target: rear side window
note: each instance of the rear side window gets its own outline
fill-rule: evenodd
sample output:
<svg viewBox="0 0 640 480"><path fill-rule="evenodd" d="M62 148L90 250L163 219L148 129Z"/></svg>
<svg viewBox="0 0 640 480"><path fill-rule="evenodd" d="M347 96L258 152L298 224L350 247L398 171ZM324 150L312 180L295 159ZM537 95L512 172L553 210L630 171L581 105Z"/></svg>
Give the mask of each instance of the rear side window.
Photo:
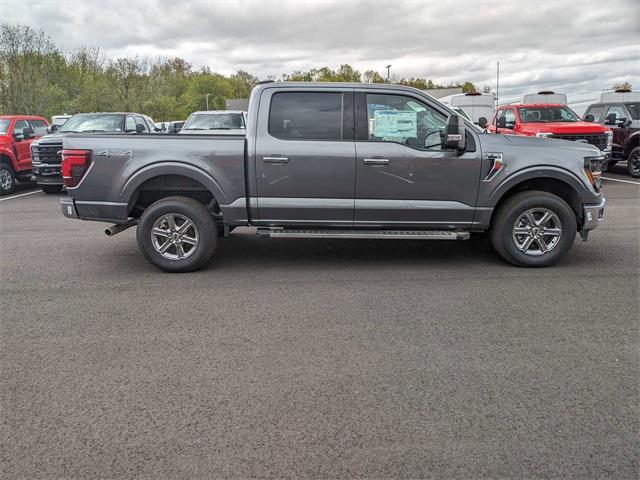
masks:
<svg viewBox="0 0 640 480"><path fill-rule="evenodd" d="M603 114L606 107L605 105L596 105L591 107L590 107L585 114L584 119L585 117L585 120L588 115L592 115L593 116L593 120L594 122L598 122Z"/></svg>
<svg viewBox="0 0 640 480"><path fill-rule="evenodd" d="M342 140L342 93L308 92L284 92L274 94L271 101L268 130L270 135L284 140Z"/></svg>

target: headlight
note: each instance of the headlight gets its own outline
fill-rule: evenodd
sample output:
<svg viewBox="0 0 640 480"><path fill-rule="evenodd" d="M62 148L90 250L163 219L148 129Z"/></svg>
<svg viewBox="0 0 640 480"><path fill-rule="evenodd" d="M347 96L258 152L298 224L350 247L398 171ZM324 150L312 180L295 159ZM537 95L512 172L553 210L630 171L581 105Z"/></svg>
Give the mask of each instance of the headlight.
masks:
<svg viewBox="0 0 640 480"><path fill-rule="evenodd" d="M605 134L606 141L606 145L605 149L608 150L612 149L613 141L613 132L611 131L607 131Z"/></svg>
<svg viewBox="0 0 640 480"><path fill-rule="evenodd" d="M543 138L545 138L552 137L554 134L550 132L538 132L537 134L536 132L536 137Z"/></svg>
<svg viewBox="0 0 640 480"><path fill-rule="evenodd" d="M596 192L600 190L601 186L602 166L604 160L604 156L597 156L593 157L585 157L584 162L584 170L587 177L593 186Z"/></svg>

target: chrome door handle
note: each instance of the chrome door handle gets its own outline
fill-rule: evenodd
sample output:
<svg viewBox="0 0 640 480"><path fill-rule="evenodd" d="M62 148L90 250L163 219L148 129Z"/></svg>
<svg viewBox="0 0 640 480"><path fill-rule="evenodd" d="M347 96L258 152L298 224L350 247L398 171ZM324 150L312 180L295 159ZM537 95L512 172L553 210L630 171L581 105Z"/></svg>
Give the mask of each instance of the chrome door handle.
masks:
<svg viewBox="0 0 640 480"><path fill-rule="evenodd" d="M380 166L388 165L390 163L389 159L383 158L363 158L363 163L367 165Z"/></svg>
<svg viewBox="0 0 640 480"><path fill-rule="evenodd" d="M290 162L288 157L272 156L262 157L263 162L267 163L276 164L282 164Z"/></svg>

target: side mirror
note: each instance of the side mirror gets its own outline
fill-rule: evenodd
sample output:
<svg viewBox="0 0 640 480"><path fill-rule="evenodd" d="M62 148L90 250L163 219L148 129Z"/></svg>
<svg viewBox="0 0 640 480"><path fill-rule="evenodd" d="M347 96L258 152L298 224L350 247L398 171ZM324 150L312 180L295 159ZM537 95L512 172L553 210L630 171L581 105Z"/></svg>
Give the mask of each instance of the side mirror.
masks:
<svg viewBox="0 0 640 480"><path fill-rule="evenodd" d="M23 140L24 140L24 138L23 133L20 133L14 132L12 135L15 141L19 142Z"/></svg>
<svg viewBox="0 0 640 480"><path fill-rule="evenodd" d="M485 117L480 117L478 121L478 125L482 128L484 129L487 127L488 123L487 118Z"/></svg>
<svg viewBox="0 0 640 480"><path fill-rule="evenodd" d="M609 114L605 119L605 125L616 125L616 115L614 114Z"/></svg>
<svg viewBox="0 0 640 480"><path fill-rule="evenodd" d="M59 127L57 126L59 125L53 124L47 129L48 133L52 133L58 131Z"/></svg>
<svg viewBox="0 0 640 480"><path fill-rule="evenodd" d="M595 117L591 114L589 114L585 116L584 119L585 122L593 122L595 121Z"/></svg>
<svg viewBox="0 0 640 480"><path fill-rule="evenodd" d="M144 126L141 124L136 124L136 126L135 130L136 134L139 134L144 132Z"/></svg>
<svg viewBox="0 0 640 480"><path fill-rule="evenodd" d="M506 128L506 121L505 117L501 117L497 119L497 127L500 128Z"/></svg>
<svg viewBox="0 0 640 480"><path fill-rule="evenodd" d="M452 114L449 118L446 124L443 148L450 149L454 149L460 151L464 151L466 144L466 131L464 121L460 115Z"/></svg>
<svg viewBox="0 0 640 480"><path fill-rule="evenodd" d="M35 138L35 134L34 130L30 127L24 127L23 130L22 136L24 140Z"/></svg>

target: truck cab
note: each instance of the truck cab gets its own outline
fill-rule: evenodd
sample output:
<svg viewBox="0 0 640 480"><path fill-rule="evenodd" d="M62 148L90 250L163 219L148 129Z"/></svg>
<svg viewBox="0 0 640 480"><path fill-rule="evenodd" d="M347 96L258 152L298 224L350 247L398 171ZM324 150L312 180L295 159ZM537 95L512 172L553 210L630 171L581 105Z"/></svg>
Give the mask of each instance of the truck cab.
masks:
<svg viewBox="0 0 640 480"><path fill-rule="evenodd" d="M32 161L30 147L33 140L47 133L48 122L43 116L8 115L0 117L0 193L4 195L13 192L17 181L30 181L32 170Z"/></svg>
<svg viewBox="0 0 640 480"><path fill-rule="evenodd" d="M613 140L613 134L610 129L602 125L583 121L566 105L559 103L552 104L542 103L534 103L532 104L517 104L505 105L498 108L487 130L491 133L558 139L587 143L596 146L605 157L605 167L610 157Z"/></svg>
<svg viewBox="0 0 640 480"><path fill-rule="evenodd" d="M584 121L589 122L594 122L610 129L613 133L612 156L609 167L620 161L627 161L627 171L632 177L640 178L640 92L632 92L628 90L619 90L617 91L603 93L599 103L591 104L585 112Z"/></svg>

